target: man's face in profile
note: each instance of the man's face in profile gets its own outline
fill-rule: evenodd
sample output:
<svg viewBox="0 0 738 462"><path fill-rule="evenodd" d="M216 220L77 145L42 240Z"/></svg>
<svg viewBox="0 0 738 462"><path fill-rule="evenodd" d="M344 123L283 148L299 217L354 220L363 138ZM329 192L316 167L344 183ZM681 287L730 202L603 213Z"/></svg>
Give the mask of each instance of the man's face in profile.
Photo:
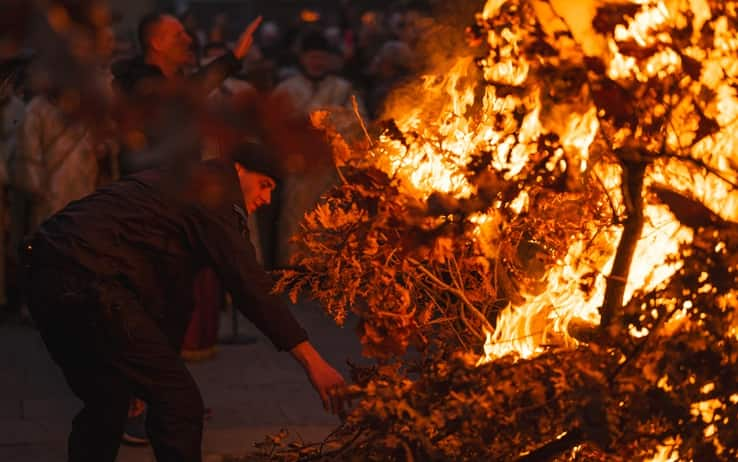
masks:
<svg viewBox="0 0 738 462"><path fill-rule="evenodd" d="M180 66L184 66L194 64L195 58L192 49L192 40L180 21L172 16L164 16L155 29L152 39L152 45L161 54L166 57L169 62Z"/></svg>
<svg viewBox="0 0 738 462"><path fill-rule="evenodd" d="M247 212L250 214L257 210L260 206L268 205L271 201L271 195L276 185L275 181L269 176L243 168L239 163L235 164L237 170Z"/></svg>

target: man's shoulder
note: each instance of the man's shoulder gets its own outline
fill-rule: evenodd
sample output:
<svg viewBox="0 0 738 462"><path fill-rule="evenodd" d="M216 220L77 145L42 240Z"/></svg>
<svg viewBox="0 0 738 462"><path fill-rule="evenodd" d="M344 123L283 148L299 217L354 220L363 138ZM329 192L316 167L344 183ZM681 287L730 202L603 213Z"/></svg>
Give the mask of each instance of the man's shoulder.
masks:
<svg viewBox="0 0 738 462"><path fill-rule="evenodd" d="M240 187L235 168L232 163L219 159L214 159L200 162L192 166L187 173L186 189L185 193L192 202L214 211L230 211L234 203L239 204L241 198Z"/></svg>
<svg viewBox="0 0 738 462"><path fill-rule="evenodd" d="M240 187L234 167L219 159L210 161L198 162L186 166L180 165L162 167L145 170L128 176L108 186L108 190L118 196L139 195L151 196L153 200L167 204L174 209L195 211L199 214L232 216L232 205L241 203Z"/></svg>
<svg viewBox="0 0 738 462"><path fill-rule="evenodd" d="M164 79L164 77L159 68L146 63L142 56L116 61L111 68L113 76L113 85L124 92L129 93L135 91L141 91L141 86L142 82Z"/></svg>

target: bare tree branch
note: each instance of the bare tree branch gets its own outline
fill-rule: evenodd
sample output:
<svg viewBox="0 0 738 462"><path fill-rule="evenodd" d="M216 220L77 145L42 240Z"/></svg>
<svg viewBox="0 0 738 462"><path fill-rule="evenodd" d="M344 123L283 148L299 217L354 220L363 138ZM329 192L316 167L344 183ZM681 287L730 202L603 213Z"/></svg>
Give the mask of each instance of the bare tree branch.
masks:
<svg viewBox="0 0 738 462"><path fill-rule="evenodd" d="M616 312L622 308L626 285L630 268L637 244L640 239L644 223L643 211L644 207L643 194L643 186L646 168L647 164L643 162L626 160L622 163L623 169L623 180L622 189L627 212L627 216L624 220L623 232L617 248L612 270L608 278L603 304L600 310L601 318L601 330L608 328Z"/></svg>

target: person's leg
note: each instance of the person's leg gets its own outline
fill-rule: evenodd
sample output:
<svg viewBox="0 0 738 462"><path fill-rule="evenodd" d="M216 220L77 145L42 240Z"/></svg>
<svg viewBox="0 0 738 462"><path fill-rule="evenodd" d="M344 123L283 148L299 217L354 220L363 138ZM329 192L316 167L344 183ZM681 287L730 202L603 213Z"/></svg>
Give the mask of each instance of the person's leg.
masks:
<svg viewBox="0 0 738 462"><path fill-rule="evenodd" d="M68 441L68 453L70 462L114 461L118 453L120 440L127 417L131 387L127 381L118 371L110 369L100 371L93 375L86 374L77 376L85 383L73 385L75 379L69 380L70 372L66 373L69 382L76 395L84 401L84 407L73 420L72 429Z"/></svg>
<svg viewBox="0 0 738 462"><path fill-rule="evenodd" d="M151 393L150 397L146 424L148 433L158 462L200 462L204 412L204 405L197 385L182 363L182 370L162 380L163 375L156 385L149 388Z"/></svg>
<svg viewBox="0 0 738 462"><path fill-rule="evenodd" d="M158 462L200 462L204 407L199 390L178 352L154 320L133 297L127 300L125 291L121 294L110 293L105 299L117 300L121 305L120 313L125 332L120 353L111 357L111 364L131 383L135 395L147 403L147 432ZM117 291L116 286L104 290Z"/></svg>
<svg viewBox="0 0 738 462"><path fill-rule="evenodd" d="M0 183L0 307L4 308L7 304L6 281L6 258L7 254L6 245L6 222L5 218L6 214L6 204L5 185Z"/></svg>
<svg viewBox="0 0 738 462"><path fill-rule="evenodd" d="M181 350L182 357L187 361L196 361L209 359L216 354L216 346L218 338L218 325L224 297L219 278L212 268L207 267L200 270L196 276L193 286L193 293L194 309L184 339Z"/></svg>
<svg viewBox="0 0 738 462"><path fill-rule="evenodd" d="M222 284L215 270L209 269L208 273L208 287L207 296L210 300L207 320L204 324L203 328L203 332L206 343L214 356L217 350L220 315L223 310L224 300L225 296Z"/></svg>
<svg viewBox="0 0 738 462"><path fill-rule="evenodd" d="M198 387L179 356L178 349L173 346L152 317L146 312L134 294L117 281L94 280L94 275L76 272L72 266L59 269L43 267L31 271L31 300L32 312L53 359L60 365L71 388L84 401L85 407L75 420L69 442L70 462L112 462L118 450L128 410L131 391L149 405L147 424L153 449L159 462L200 462L204 408Z"/></svg>
<svg viewBox="0 0 738 462"><path fill-rule="evenodd" d="M204 314L202 304L198 303L196 297L191 317L184 336L181 349L183 357L186 359L194 358L200 349L203 329L202 325ZM197 296L197 283L194 284L193 291Z"/></svg>
<svg viewBox="0 0 738 462"><path fill-rule="evenodd" d="M29 307L37 327L54 361L60 366L68 384L74 393L83 403L83 408L73 420L71 433L68 439L68 461L73 462L113 462L117 455L126 417L131 389L130 383L120 372L106 363L96 332L98 325L92 313L92 301L84 289L86 274L72 268L64 270L50 268L35 272L33 290L29 294Z"/></svg>

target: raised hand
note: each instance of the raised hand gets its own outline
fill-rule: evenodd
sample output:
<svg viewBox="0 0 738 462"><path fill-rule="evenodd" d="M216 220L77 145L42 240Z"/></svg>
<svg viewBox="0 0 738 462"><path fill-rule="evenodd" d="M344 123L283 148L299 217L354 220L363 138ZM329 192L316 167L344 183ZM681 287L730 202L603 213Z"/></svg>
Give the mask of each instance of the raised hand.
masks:
<svg viewBox="0 0 738 462"><path fill-rule="evenodd" d="M253 36L256 30L262 22L263 16L259 16L251 22L240 36L233 51L235 57L240 60L245 57L254 41Z"/></svg>

